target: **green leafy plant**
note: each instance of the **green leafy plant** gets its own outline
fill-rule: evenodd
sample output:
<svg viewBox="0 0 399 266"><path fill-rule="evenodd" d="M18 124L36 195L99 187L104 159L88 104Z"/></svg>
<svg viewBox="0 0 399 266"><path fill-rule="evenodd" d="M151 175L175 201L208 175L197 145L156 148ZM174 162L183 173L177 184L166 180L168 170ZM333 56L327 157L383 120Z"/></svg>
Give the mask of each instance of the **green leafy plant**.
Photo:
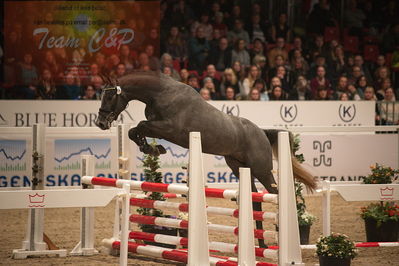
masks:
<svg viewBox="0 0 399 266"><path fill-rule="evenodd" d="M306 205L305 200L302 193L303 189L301 183L297 182L295 182L295 191L296 199L297 211L298 221L299 225L312 225L316 219L316 217L306 211ZM303 163L305 160L303 154L298 154L298 150L300 149L300 141L299 134L295 134L293 137L293 141L292 148L294 155L298 161L298 162Z"/></svg>
<svg viewBox="0 0 399 266"><path fill-rule="evenodd" d="M362 207L361 212L361 216L364 220L368 218L373 219L377 221L377 227L381 226L381 223L391 221L399 221L399 205L394 203L395 202L382 202L378 203L373 203L369 205L366 207Z"/></svg>
<svg viewBox="0 0 399 266"><path fill-rule="evenodd" d="M393 202L385 202L381 201L378 203L373 203L365 207L362 207L360 216L364 219L374 219L377 223L377 227L380 227L382 223L390 221L399 221L399 206ZM370 166L371 172L365 179L364 177L363 183L368 184L388 184L392 183L394 178L399 172L399 170L376 163L375 165Z"/></svg>
<svg viewBox="0 0 399 266"><path fill-rule="evenodd" d="M392 169L394 168L384 166L380 164L376 163L375 165L370 166L371 172L368 176L363 179L363 183L366 184L388 184L392 183L392 182L395 177L395 176L399 174L399 169Z"/></svg>
<svg viewBox="0 0 399 266"><path fill-rule="evenodd" d="M144 170L145 181L149 182L158 183L162 183L162 172L158 171L160 167L159 160L159 156L147 155L144 156L143 164ZM146 208L141 207L137 209L138 213L142 215L161 217L167 217L162 211L158 209ZM143 191L147 195L146 199L162 201L166 201L162 193L156 192L149 192ZM150 225L146 225L142 224L144 225L139 225L141 229L153 227ZM154 139L150 145L155 147L157 144Z"/></svg>
<svg viewBox="0 0 399 266"><path fill-rule="evenodd" d="M316 255L321 256L339 258L349 258L353 259L357 254L357 250L356 250L354 242L349 239L347 235L337 233L333 233L328 236L322 236L317 240L316 245Z"/></svg>

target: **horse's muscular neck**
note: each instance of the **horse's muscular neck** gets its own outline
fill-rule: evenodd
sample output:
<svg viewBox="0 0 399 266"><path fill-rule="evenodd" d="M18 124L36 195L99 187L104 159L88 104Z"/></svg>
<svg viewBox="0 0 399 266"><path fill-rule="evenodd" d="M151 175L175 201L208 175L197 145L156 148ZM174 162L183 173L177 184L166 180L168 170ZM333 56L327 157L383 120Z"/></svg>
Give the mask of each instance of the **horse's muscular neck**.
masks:
<svg viewBox="0 0 399 266"><path fill-rule="evenodd" d="M159 94L160 87L160 78L155 75L146 74L142 73L133 73L133 74L126 76L122 79L120 81L123 90L126 96L129 101L134 100L138 100L147 104L151 103L155 95Z"/></svg>

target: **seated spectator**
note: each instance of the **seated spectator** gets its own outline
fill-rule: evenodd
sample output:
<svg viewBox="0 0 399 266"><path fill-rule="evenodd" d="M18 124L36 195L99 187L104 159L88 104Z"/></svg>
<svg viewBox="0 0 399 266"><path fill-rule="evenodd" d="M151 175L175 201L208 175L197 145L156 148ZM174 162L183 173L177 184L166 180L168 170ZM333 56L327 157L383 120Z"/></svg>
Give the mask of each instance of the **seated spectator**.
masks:
<svg viewBox="0 0 399 266"><path fill-rule="evenodd" d="M374 88L371 86L367 86L364 91L364 100L369 101L376 101L377 99L375 95Z"/></svg>
<svg viewBox="0 0 399 266"><path fill-rule="evenodd" d="M255 38L252 43L252 47L249 52L250 52L250 57L253 62L255 56L265 56L264 49L264 45L262 41L258 38Z"/></svg>
<svg viewBox="0 0 399 266"><path fill-rule="evenodd" d="M291 68L292 72L293 80L295 80L300 76L308 76L309 68L309 67L306 61L302 58L295 58L293 64L292 62Z"/></svg>
<svg viewBox="0 0 399 266"><path fill-rule="evenodd" d="M377 91L376 92L376 96L378 100L384 100L385 94L386 89L390 88L392 85L391 79L387 78L383 80L382 80L380 84L379 83L377 88L376 86Z"/></svg>
<svg viewBox="0 0 399 266"><path fill-rule="evenodd" d="M317 98L318 92L318 88L321 87L328 91L328 96L332 95L331 94L330 89L331 91L331 84L329 80L325 77L326 73L326 71L324 67L323 66L319 66L318 68L317 66L317 73L315 77L310 81L310 87L313 99Z"/></svg>
<svg viewBox="0 0 399 266"><path fill-rule="evenodd" d="M187 84L188 84L188 79L190 74L189 73L187 69L184 68L180 70L180 82Z"/></svg>
<svg viewBox="0 0 399 266"><path fill-rule="evenodd" d="M315 61L316 57L321 56L325 58L326 58L327 54L327 48L325 47L324 40L323 36L319 35L317 35L314 40L314 42L311 47L310 52L310 57L312 61Z"/></svg>
<svg viewBox="0 0 399 266"><path fill-rule="evenodd" d="M270 91L275 87L281 87L282 85L280 78L279 78L276 76L272 78L270 84L270 88L269 86Z"/></svg>
<svg viewBox="0 0 399 266"><path fill-rule="evenodd" d="M248 96L248 100L253 101L260 101L260 92L257 88L253 87L250 91Z"/></svg>
<svg viewBox="0 0 399 266"><path fill-rule="evenodd" d="M209 64L206 69L206 70L203 75L204 78L209 77L212 79L213 84L214 84L217 91L221 90L220 89L220 82L221 78L220 74L216 71L215 67L213 64Z"/></svg>
<svg viewBox="0 0 399 266"><path fill-rule="evenodd" d="M280 100L286 100L286 95L282 88L279 86L274 86L269 94L269 98L271 101Z"/></svg>
<svg viewBox="0 0 399 266"><path fill-rule="evenodd" d="M229 87L234 89L234 95L238 94L240 91L239 86L239 82L235 73L232 68L226 68L223 74L220 87L220 90L223 96L223 92Z"/></svg>
<svg viewBox="0 0 399 266"><path fill-rule="evenodd" d="M249 94L250 90L253 86L256 79L257 80L259 77L259 70L257 66L253 65L249 68L249 70L247 76L243 81L240 89L240 93L241 97L245 97Z"/></svg>
<svg viewBox="0 0 399 266"><path fill-rule="evenodd" d="M277 75L277 68L280 66L286 66L285 61L283 56L279 55L277 55L274 60L275 60L274 65L274 67L269 69L268 74L268 79Z"/></svg>
<svg viewBox="0 0 399 266"><path fill-rule="evenodd" d="M192 87L192 88L198 92L200 91L199 79L198 79L197 75L194 74L190 74L188 78L188 85Z"/></svg>
<svg viewBox="0 0 399 266"><path fill-rule="evenodd" d="M211 95L210 90L206 88L202 88L199 92L200 96L206 101L212 100L211 99Z"/></svg>
<svg viewBox="0 0 399 266"><path fill-rule="evenodd" d="M281 79L282 88L283 88L285 92L289 93L291 91L292 87L293 80L292 79L292 73L285 68L284 66L278 66L276 76Z"/></svg>
<svg viewBox="0 0 399 266"><path fill-rule="evenodd" d="M126 72L126 68L124 64L123 63L119 63L114 71L111 72L110 75L112 78L118 79L127 74Z"/></svg>
<svg viewBox="0 0 399 266"><path fill-rule="evenodd" d="M105 55L103 53L99 52L98 51L95 55L95 62L94 62L98 67L99 72L102 74L107 74L108 72L106 65Z"/></svg>
<svg viewBox="0 0 399 266"><path fill-rule="evenodd" d="M354 60L354 65L359 67L361 71L361 74L364 75L369 83L372 83L373 80L369 70L367 66L365 66L364 61L362 55L355 55Z"/></svg>
<svg viewBox="0 0 399 266"><path fill-rule="evenodd" d="M205 77L203 81L203 88L204 88L208 89L210 93L210 98L211 96L212 100L217 100L221 98L221 94L219 90L216 88L214 82L213 84L213 79L210 77Z"/></svg>
<svg viewBox="0 0 399 266"><path fill-rule="evenodd" d="M228 86L228 88L227 86L224 93L225 97L224 95L224 100L236 100L236 96L235 89L233 87Z"/></svg>
<svg viewBox="0 0 399 266"><path fill-rule="evenodd" d="M289 94L288 99L289 100L299 100L301 101L306 100L310 100L313 98L312 97L309 84L305 77L306 76L299 75L301 76L298 76L297 80L293 88Z"/></svg>
<svg viewBox="0 0 399 266"><path fill-rule="evenodd" d="M273 25L272 28L272 40L273 42L277 42L277 39L281 37L282 38L288 42L292 41L291 40L292 31L290 29L287 22L287 14L283 13L279 15L278 22Z"/></svg>
<svg viewBox="0 0 399 266"><path fill-rule="evenodd" d="M349 84L347 88L347 92L346 93L348 96L350 100L354 100L357 101L361 100L361 96L360 96L358 91L354 85L353 84Z"/></svg>
<svg viewBox="0 0 399 266"><path fill-rule="evenodd" d="M310 69L308 75L308 79L311 79L317 76L317 70L321 65L326 71L326 76L330 74L327 71L328 67L326 63L326 58L323 56L317 56L314 62L311 64Z"/></svg>
<svg viewBox="0 0 399 266"><path fill-rule="evenodd" d="M310 60L310 57L309 52L303 45L303 43L301 37L297 36L293 38L293 46L291 51L289 51L289 58L292 58L294 52L299 50L301 54L301 55L306 61Z"/></svg>
<svg viewBox="0 0 399 266"><path fill-rule="evenodd" d="M58 78L63 72L62 66L58 64L54 55L52 51L46 51L45 54L44 59L42 63L40 68L42 72L45 69L47 69L51 71L54 78Z"/></svg>
<svg viewBox="0 0 399 266"><path fill-rule="evenodd" d="M230 48L228 46L228 42L227 38L223 37L221 37L218 42L218 46L213 48L210 52L209 61L211 64L215 65L215 66L218 71L222 71L227 68L231 67L232 57L232 52Z"/></svg>
<svg viewBox="0 0 399 266"><path fill-rule="evenodd" d="M331 97L329 97L328 89L323 85L319 85L321 86L317 87L317 92L314 98L312 99L322 101L327 100L331 100Z"/></svg>
<svg viewBox="0 0 399 266"><path fill-rule="evenodd" d="M134 63L135 59L134 58L133 53L128 45L125 44L121 46L120 51L120 63L123 63L125 66L127 74L128 73L133 71L134 69ZM98 75L99 73L98 74L99 69L97 64L95 65L97 66L96 73L91 73L91 75Z"/></svg>
<svg viewBox="0 0 399 266"><path fill-rule="evenodd" d="M112 73L116 71L116 69L120 62L120 59L118 55L116 54L112 54L108 57L107 62L107 73ZM139 59L140 61L140 58Z"/></svg>
<svg viewBox="0 0 399 266"><path fill-rule="evenodd" d="M245 40L241 39L238 39L236 42L232 51L232 63L236 61L239 61L243 67L245 67L249 66L251 61L250 58L248 51L246 49L246 44Z"/></svg>
<svg viewBox="0 0 399 266"><path fill-rule="evenodd" d="M363 74L360 67L355 65L352 67L352 71L348 78L348 80L350 84L354 84Z"/></svg>
<svg viewBox="0 0 399 266"><path fill-rule="evenodd" d="M264 80L260 78L256 79L252 88L256 88L259 91L260 95L260 100L263 101L267 101L269 100L269 96L267 91L266 84Z"/></svg>
<svg viewBox="0 0 399 266"><path fill-rule="evenodd" d="M164 66L161 70L163 74L164 74L172 78L173 78L172 75L172 71L170 67L166 66Z"/></svg>
<svg viewBox="0 0 399 266"><path fill-rule="evenodd" d="M268 66L266 61L266 57L262 55L257 55L253 58L253 62L252 64L257 66L260 72L260 75L259 75L262 79L267 80L268 76Z"/></svg>
<svg viewBox="0 0 399 266"><path fill-rule="evenodd" d="M350 99L349 95L348 94L344 92L345 93L343 93L339 96L338 100L343 101L349 101Z"/></svg>
<svg viewBox="0 0 399 266"><path fill-rule="evenodd" d="M53 78L50 70L46 69L44 69L39 79L37 89L37 99L45 100L48 99L54 99L59 98L57 95L57 89L56 87L54 78Z"/></svg>
<svg viewBox="0 0 399 266"><path fill-rule="evenodd" d="M287 61L288 61L288 53L286 49L285 48L285 39L281 37L278 37L276 41L276 46L268 52L267 58L268 56L269 67L272 68L276 66L275 63L275 58L278 56L282 56L284 63Z"/></svg>
<svg viewBox="0 0 399 266"><path fill-rule="evenodd" d="M249 36L250 40L253 41L257 39L261 42L266 42L267 30L265 26L261 21L261 17L260 14L252 14L251 19L251 24L250 22L247 29Z"/></svg>
<svg viewBox="0 0 399 266"><path fill-rule="evenodd" d="M239 61L234 61L232 65L232 68L239 82L241 82L245 77L245 69Z"/></svg>
<svg viewBox="0 0 399 266"><path fill-rule="evenodd" d="M359 77L355 84L355 86L359 93L359 94L363 99L363 95L365 88L369 86L369 82L368 84L366 77L362 75L362 76Z"/></svg>
<svg viewBox="0 0 399 266"><path fill-rule="evenodd" d="M379 54L375 63L371 63L370 68L370 72L373 76L371 77L375 78L376 76L376 71L381 67L391 67L386 65L386 60L385 55Z"/></svg>
<svg viewBox="0 0 399 266"><path fill-rule="evenodd" d="M383 82L387 79L390 79L391 75L389 68L385 66L381 66L383 67L379 67L375 72L374 83L377 91L380 90L381 87Z"/></svg>
<svg viewBox="0 0 399 266"><path fill-rule="evenodd" d="M199 73L201 74L205 66L207 57L208 57L210 50L210 46L208 41L205 37L204 29L200 26L199 26L196 31L196 36L190 39L188 43L188 53L189 65L188 63L189 70L195 70Z"/></svg>
<svg viewBox="0 0 399 266"><path fill-rule="evenodd" d="M338 80L336 87L334 89L334 97L332 98L338 99L341 94L345 92L347 92L348 88L348 79L347 77L342 75L342 76L339 77Z"/></svg>
<svg viewBox="0 0 399 266"><path fill-rule="evenodd" d="M147 44L145 47L145 52L148 56L149 60L149 65L151 70L156 71L160 69L160 66L159 55L157 56L155 55L154 50L154 46L150 44Z"/></svg>
<svg viewBox="0 0 399 266"><path fill-rule="evenodd" d="M191 25L191 30L190 28L191 34L191 36L195 37L197 29L200 27L202 28L204 32L204 36L208 41L212 39L213 27L210 22L209 18L209 14L205 11L201 14L199 21L194 21Z"/></svg>
<svg viewBox="0 0 399 266"><path fill-rule="evenodd" d="M173 68L173 59L171 55L167 53L165 53L161 56L160 63L161 69L166 68L164 67L169 67L172 73L171 74L172 78L178 81L180 81L180 76L178 72Z"/></svg>
<svg viewBox="0 0 399 266"><path fill-rule="evenodd" d="M330 67L330 69L332 73L333 80L336 80L340 75L344 74L345 68L345 57L343 48L341 45L337 45L334 49L333 52L329 58L327 63Z"/></svg>
<svg viewBox="0 0 399 266"><path fill-rule="evenodd" d="M243 40L245 41L245 45L251 42L250 41L250 40L248 32L243 28L243 23L241 19L235 19L234 22L234 26L227 34L227 38L229 42L234 44L237 43L238 40Z"/></svg>
<svg viewBox="0 0 399 266"><path fill-rule="evenodd" d="M223 37L226 37L228 29L227 25L223 22L224 16L222 12L216 12L214 18L215 18L213 23L212 25L214 30L216 30L216 29L220 31L220 35Z"/></svg>
<svg viewBox="0 0 399 266"><path fill-rule="evenodd" d="M66 74L65 78L65 82L60 88L60 94L57 95L61 98L58 99L69 99L76 100L80 98L82 91L81 92L81 87L77 84L75 76L71 73L70 72Z"/></svg>
<svg viewBox="0 0 399 266"><path fill-rule="evenodd" d="M93 86L92 85L88 85L88 87L87 85L84 91L84 95L82 97L83 100L96 100L96 92Z"/></svg>
<svg viewBox="0 0 399 266"><path fill-rule="evenodd" d="M25 99L35 99L37 91L37 87L38 75L36 67L33 64L32 59L32 54L30 53L25 53L22 62L20 62L19 67L19 77L22 93L23 94Z"/></svg>
<svg viewBox="0 0 399 266"><path fill-rule="evenodd" d="M98 75L96 76L92 76L90 81L90 85L92 85L96 92L96 98L99 100L102 92L102 88L104 84L104 83L103 79L99 76Z"/></svg>

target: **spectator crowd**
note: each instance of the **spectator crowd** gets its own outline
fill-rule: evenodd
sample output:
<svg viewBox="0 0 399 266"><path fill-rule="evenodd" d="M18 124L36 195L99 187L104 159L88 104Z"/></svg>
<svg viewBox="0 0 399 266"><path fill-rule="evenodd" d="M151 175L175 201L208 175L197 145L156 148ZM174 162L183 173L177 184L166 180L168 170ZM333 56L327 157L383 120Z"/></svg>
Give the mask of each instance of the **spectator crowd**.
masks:
<svg viewBox="0 0 399 266"><path fill-rule="evenodd" d="M22 48L24 43L20 35L23 25L15 23L13 30L3 37L14 47L1 58L4 69L1 98L16 99L98 99L101 91L102 81L101 74L117 78L136 70L158 70L171 77L192 87L206 100L251 100L258 101L281 100L381 100L395 102L399 92L399 2L392 0L346 0L342 17L338 17L337 4L342 1L312 0L295 1L297 5L293 27L289 26L289 18L285 11L274 15L276 19L269 17L267 1L193 0L185 1L181 0L167 1L160 2L160 23L144 23L145 19L131 19L126 22L135 32L135 41L131 44L122 45L118 51L101 51L91 55L83 46L69 53L62 49L47 50L39 58ZM128 11L115 9L116 21L126 20ZM46 13L45 19L51 20L51 13ZM118 22L108 28L118 27Z"/></svg>

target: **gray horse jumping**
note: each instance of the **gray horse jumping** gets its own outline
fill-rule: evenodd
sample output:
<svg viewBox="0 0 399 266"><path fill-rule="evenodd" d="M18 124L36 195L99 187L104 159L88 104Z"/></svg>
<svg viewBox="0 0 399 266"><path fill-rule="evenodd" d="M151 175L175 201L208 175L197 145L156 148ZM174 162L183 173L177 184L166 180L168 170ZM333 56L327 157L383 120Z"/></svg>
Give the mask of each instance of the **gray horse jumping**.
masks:
<svg viewBox="0 0 399 266"><path fill-rule="evenodd" d="M189 132L194 131L201 132L203 153L207 153L224 156L227 164L236 176L239 177L239 167L249 167L251 171L252 191L257 191L255 184L255 178L271 193L277 193L277 187L272 172L272 151L277 145L277 136L278 130L263 130L247 119L228 115L215 108L202 99L198 93L188 85L178 82L167 76L157 72L135 72L120 78L117 82L105 77L106 84L103 90L101 105L96 123L97 126L104 130L110 128L111 124L126 107L129 101L138 100L146 104L145 113L147 120L139 122L137 126L129 130L129 138L135 142L145 154L161 154L166 152L162 146L153 147L147 143L146 137L164 139L188 149L189 141ZM294 157L292 158L294 177L312 190L317 186L313 176L303 169ZM261 203L254 203L254 210L261 211ZM257 222L257 229L262 228L262 222ZM264 246L263 240L258 245Z"/></svg>

